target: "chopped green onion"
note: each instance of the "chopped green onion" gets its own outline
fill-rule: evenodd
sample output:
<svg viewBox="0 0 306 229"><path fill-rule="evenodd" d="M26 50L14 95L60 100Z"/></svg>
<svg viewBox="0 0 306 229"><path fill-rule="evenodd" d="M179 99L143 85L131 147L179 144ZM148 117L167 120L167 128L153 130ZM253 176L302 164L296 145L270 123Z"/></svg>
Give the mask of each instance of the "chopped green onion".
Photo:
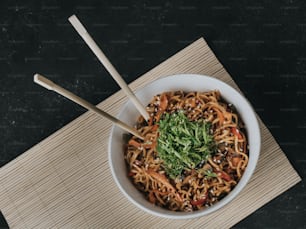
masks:
<svg viewBox="0 0 306 229"><path fill-rule="evenodd" d="M213 154L215 146L213 136L209 134L210 124L203 120L195 121L190 121L183 111L179 111L171 114L168 113L164 114L159 122L159 135L157 143L157 150L159 157L163 160L166 172L172 179L182 174L183 170L188 170L193 169L201 162L208 159Z"/></svg>

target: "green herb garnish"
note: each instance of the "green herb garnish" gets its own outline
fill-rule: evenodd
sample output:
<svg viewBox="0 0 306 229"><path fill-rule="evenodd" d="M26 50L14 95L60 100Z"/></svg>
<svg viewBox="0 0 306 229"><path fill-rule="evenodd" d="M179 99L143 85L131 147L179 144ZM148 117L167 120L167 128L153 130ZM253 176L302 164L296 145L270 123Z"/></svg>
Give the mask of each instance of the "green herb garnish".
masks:
<svg viewBox="0 0 306 229"><path fill-rule="evenodd" d="M212 171L213 170L207 169L209 170L199 169L197 172L207 177L217 177L217 174Z"/></svg>
<svg viewBox="0 0 306 229"><path fill-rule="evenodd" d="M181 174L183 170L193 169L201 162L208 159L214 151L214 143L213 136L209 134L210 124L203 120L197 121L190 121L182 110L172 114L166 113L159 122L159 134L157 148L158 155L164 162L166 173L172 178L174 178Z"/></svg>

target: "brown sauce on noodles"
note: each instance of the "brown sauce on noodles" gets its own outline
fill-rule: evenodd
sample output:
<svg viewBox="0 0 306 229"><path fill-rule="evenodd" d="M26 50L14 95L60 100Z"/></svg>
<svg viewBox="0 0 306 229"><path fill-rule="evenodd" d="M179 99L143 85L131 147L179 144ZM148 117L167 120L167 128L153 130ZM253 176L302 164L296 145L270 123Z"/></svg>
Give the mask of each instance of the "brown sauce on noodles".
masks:
<svg viewBox="0 0 306 229"><path fill-rule="evenodd" d="M177 91L173 92L165 92L154 97L147 107L147 110L151 118L147 123L142 117L138 118L136 128L144 137L143 141L133 136L129 139L128 143L125 149L125 157L128 167L128 175L137 188L142 192L150 202L173 211L191 211L205 208L210 206L224 197L237 185L248 163L248 145L244 128L243 123L232 105L228 104L222 99L219 91L199 92L190 92ZM193 169L187 169L174 179L170 178L165 171L163 164L156 149L158 137L158 123L165 113L172 113L182 109L190 121L194 121L202 119L211 124L210 131L216 145L216 150L208 159L199 164ZM207 171L209 172L203 173L199 171Z"/></svg>

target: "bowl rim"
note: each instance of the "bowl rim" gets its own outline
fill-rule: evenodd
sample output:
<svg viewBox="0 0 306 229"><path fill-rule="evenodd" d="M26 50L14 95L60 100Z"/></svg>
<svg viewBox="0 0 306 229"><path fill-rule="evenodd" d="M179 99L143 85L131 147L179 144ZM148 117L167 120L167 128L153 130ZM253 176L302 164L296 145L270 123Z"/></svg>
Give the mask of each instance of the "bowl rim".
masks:
<svg viewBox="0 0 306 229"><path fill-rule="evenodd" d="M230 85L217 78L210 76L198 74L175 74L173 75L163 76L151 82L136 90L135 95L137 96L148 88L152 87L153 84L159 84L164 82L162 81L170 81L174 78L177 80L185 80L186 76L190 80L199 78L204 81L206 80L211 81L225 88L235 94L231 97L239 97L240 103L243 102L240 107L249 112L248 115L252 123L252 129L251 133L247 128L248 143L250 143L249 135L251 134L254 138L255 143L259 144L252 146L255 148L252 152L252 163L250 163L250 154L249 157L249 161L245 171L237 185L221 200L208 208L191 212L179 212L168 210L152 204L152 208L145 207L128 194L118 179L112 161L111 147L112 149L112 139L115 129L120 127L112 125L109 137L108 146L108 160L111 172L117 186L127 199L139 208L146 212L159 217L174 219L190 219L206 215L216 211L231 202L245 187L251 178L255 170L261 150L261 133L258 119L255 111L250 103L244 95L236 89ZM130 100L128 99L119 110L116 116L119 119L128 106L132 105ZM240 118L241 116L241 111L238 111ZM247 124L243 118L242 118L246 126ZM221 92L221 96L223 97Z"/></svg>

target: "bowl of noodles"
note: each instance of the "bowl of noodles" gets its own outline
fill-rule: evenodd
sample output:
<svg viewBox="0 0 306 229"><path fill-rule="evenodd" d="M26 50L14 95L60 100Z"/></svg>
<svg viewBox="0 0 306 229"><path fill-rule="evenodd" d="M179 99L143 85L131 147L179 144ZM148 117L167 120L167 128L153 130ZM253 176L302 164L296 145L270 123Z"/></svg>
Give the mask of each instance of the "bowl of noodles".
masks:
<svg viewBox="0 0 306 229"><path fill-rule="evenodd" d="M129 200L141 209L156 216L177 219L187 219L202 216L216 211L234 199L246 185L254 171L259 157L261 142L259 125L255 114L249 102L236 90L224 82L209 76L190 74L181 74L161 78L149 84L137 91L136 95L145 106L150 116L150 120L144 120L130 100L122 107L117 117L124 122L135 127L144 138L143 140L129 134L115 125L112 128L109 141L109 161L111 172L118 187Z"/></svg>

